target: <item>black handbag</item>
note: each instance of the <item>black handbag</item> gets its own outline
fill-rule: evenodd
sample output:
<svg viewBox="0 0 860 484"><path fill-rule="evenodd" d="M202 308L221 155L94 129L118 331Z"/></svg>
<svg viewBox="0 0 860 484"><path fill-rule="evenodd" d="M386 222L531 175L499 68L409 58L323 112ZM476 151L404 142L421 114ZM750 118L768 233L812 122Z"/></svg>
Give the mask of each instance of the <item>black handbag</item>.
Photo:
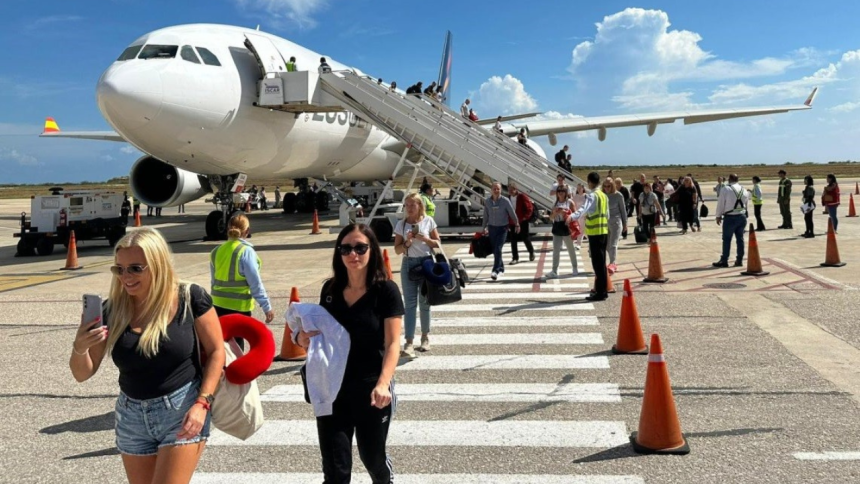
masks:
<svg viewBox="0 0 860 484"><path fill-rule="evenodd" d="M492 254L492 245L489 236L485 235L481 235L481 236L475 239L471 243L471 250L474 256L478 258L485 258Z"/></svg>
<svg viewBox="0 0 860 484"><path fill-rule="evenodd" d="M451 277L448 283L441 285L434 284L425 279L421 286L421 293L426 299L430 306L435 306L453 303L462 300L461 287L458 277ZM440 244L438 248L440 252L434 256L437 262L450 264ZM452 271L456 274L457 271Z"/></svg>
<svg viewBox="0 0 860 484"><path fill-rule="evenodd" d="M708 217L709 211L708 206L703 203L701 207L700 208L700 217L703 218Z"/></svg>
<svg viewBox="0 0 860 484"><path fill-rule="evenodd" d="M451 268L454 275L458 281L461 287L465 287L465 285L470 283L470 278L466 269L465 263L459 259L451 259L450 262Z"/></svg>
<svg viewBox="0 0 860 484"><path fill-rule="evenodd" d="M570 230L568 224L564 221L554 221L552 227L551 231L552 235L563 236L570 236Z"/></svg>

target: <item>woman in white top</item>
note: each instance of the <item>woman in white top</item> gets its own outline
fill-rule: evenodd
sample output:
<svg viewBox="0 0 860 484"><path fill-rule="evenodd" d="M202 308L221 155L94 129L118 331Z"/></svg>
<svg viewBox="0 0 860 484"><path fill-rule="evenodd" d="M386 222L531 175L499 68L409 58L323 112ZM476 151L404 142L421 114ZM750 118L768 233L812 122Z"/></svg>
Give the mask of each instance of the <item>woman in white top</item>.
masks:
<svg viewBox="0 0 860 484"><path fill-rule="evenodd" d="M430 307L425 297L420 294L421 282L410 279L410 272L415 267L421 266L425 260L434 258L432 248L439 247L440 237L437 230L437 226L433 218L425 215L425 208L419 193L411 193L405 198L404 205L406 215L404 219L399 221L395 228L395 253L403 255L400 275L405 307L404 321L406 342L402 351L403 355L411 358L416 355L413 343L416 326L416 308L420 306L420 320L422 333L420 351L428 351L430 347L429 339L430 325Z"/></svg>
<svg viewBox="0 0 860 484"><path fill-rule="evenodd" d="M577 260L569 227L566 221L570 214L576 210L576 205L571 200L569 194L569 187L566 185L557 186L555 193L556 199L551 216L553 224L551 231L553 236L553 249L552 270L545 275L548 280L558 276L561 249L563 244L566 246L572 266L572 273L574 276L578 274L578 269Z"/></svg>
<svg viewBox="0 0 860 484"><path fill-rule="evenodd" d="M572 195L571 198L576 207L582 206L585 202L586 196L586 192L584 186L578 183L575 194ZM577 238L575 246L577 251L581 249L582 242L584 235L584 229Z"/></svg>

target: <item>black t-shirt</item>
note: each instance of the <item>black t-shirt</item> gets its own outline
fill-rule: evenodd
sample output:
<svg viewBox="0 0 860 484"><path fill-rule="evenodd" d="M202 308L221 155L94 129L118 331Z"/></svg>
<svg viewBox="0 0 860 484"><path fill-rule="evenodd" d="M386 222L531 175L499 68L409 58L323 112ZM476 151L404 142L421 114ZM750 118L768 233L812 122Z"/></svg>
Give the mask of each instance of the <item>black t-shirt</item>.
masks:
<svg viewBox="0 0 860 484"><path fill-rule="evenodd" d="M348 382L358 382L367 383L377 381L382 371L385 339L385 319L404 315L404 307L399 287L392 281L386 281L369 287L366 293L351 306L347 306L342 291L329 292L328 288L333 282L327 281L323 286L320 297L320 304L349 332L351 343L344 376L344 385Z"/></svg>
<svg viewBox="0 0 860 484"><path fill-rule="evenodd" d="M643 185L638 180L632 183L630 190L630 195L633 200L638 200L640 194L643 193L644 189Z"/></svg>
<svg viewBox="0 0 860 484"><path fill-rule="evenodd" d="M201 372L199 365L193 325L194 321L213 307L211 296L198 285L190 284L190 315L180 291L180 299L176 315L167 327L167 337L162 339L157 354L150 359L138 351L139 334L133 332L129 328L120 336L111 352L112 358L119 370L119 384L121 391L131 398L145 400L169 394L185 385ZM109 320L110 315L105 312L105 322Z"/></svg>

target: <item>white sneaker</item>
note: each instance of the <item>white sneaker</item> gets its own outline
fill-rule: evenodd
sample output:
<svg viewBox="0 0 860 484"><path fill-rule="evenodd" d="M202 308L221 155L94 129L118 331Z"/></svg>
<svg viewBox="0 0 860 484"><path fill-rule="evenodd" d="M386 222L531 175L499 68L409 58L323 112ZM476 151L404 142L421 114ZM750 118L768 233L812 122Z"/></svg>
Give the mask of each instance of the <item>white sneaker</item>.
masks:
<svg viewBox="0 0 860 484"><path fill-rule="evenodd" d="M509 265L515 265L519 263L518 259L514 259L509 262Z"/></svg>
<svg viewBox="0 0 860 484"><path fill-rule="evenodd" d="M416 349L418 349L418 351L425 352L429 351L430 349L429 337L422 337L420 347Z"/></svg>
<svg viewBox="0 0 860 484"><path fill-rule="evenodd" d="M558 277L556 272L555 274L554 270L549 272L545 274L545 276L546 279L553 279Z"/></svg>
<svg viewBox="0 0 860 484"><path fill-rule="evenodd" d="M581 246L577 245L575 245L575 250L581 250Z"/></svg>
<svg viewBox="0 0 860 484"><path fill-rule="evenodd" d="M409 343L405 344L401 352L401 356L403 357L414 358L416 357L415 350L413 345L414 344Z"/></svg>
<svg viewBox="0 0 860 484"><path fill-rule="evenodd" d="M492 272L491 275L491 279L493 280L497 280L498 278L498 273L496 272Z"/></svg>

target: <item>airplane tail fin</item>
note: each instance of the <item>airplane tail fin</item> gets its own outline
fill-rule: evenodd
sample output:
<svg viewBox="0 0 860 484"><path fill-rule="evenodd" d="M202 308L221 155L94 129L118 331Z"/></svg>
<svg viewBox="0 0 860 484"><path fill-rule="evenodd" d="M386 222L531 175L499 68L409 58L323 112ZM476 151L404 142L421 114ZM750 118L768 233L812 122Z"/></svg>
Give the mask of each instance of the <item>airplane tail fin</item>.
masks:
<svg viewBox="0 0 860 484"><path fill-rule="evenodd" d="M442 87L443 104L450 106L450 91L451 83L452 61L452 34L448 30L443 50L443 55L440 67L439 78L436 84Z"/></svg>
<svg viewBox="0 0 860 484"><path fill-rule="evenodd" d="M804 105L811 107L813 103L818 91L818 87L815 87L804 103Z"/></svg>
<svg viewBox="0 0 860 484"><path fill-rule="evenodd" d="M54 133L58 133L60 130L58 125L52 117L47 117L45 121L43 132L42 134Z"/></svg>

